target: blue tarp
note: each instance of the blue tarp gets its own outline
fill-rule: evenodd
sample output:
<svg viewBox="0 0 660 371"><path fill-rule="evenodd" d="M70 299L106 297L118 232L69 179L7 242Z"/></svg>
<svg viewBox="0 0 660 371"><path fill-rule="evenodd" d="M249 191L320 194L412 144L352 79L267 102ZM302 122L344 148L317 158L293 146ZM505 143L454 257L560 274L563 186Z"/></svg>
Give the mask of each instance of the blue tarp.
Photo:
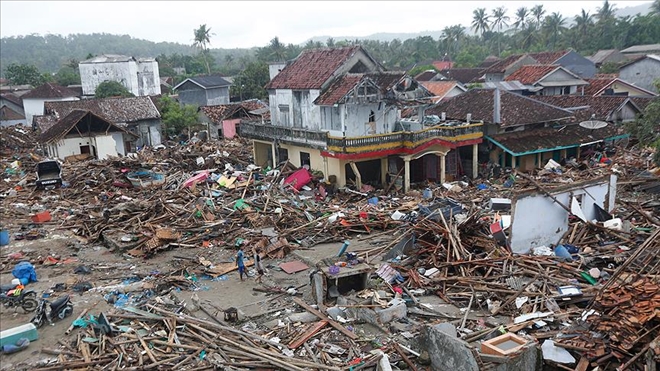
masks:
<svg viewBox="0 0 660 371"><path fill-rule="evenodd" d="M24 261L17 264L12 271L13 276L21 281L22 284L25 285L32 282L37 282L37 277L36 272L33 265L28 262Z"/></svg>

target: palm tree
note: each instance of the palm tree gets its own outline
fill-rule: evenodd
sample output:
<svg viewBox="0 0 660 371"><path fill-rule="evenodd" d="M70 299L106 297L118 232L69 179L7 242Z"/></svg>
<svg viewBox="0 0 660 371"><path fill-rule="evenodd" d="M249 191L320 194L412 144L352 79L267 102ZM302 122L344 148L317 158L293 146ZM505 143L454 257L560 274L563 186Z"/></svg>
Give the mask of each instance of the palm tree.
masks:
<svg viewBox="0 0 660 371"><path fill-rule="evenodd" d="M582 9L580 14L574 17L575 24L574 28L577 32L576 37L577 35L577 40L576 40L579 45L584 45L584 41L586 40L589 30L593 24L593 16L583 9Z"/></svg>
<svg viewBox="0 0 660 371"><path fill-rule="evenodd" d="M489 17L486 12L486 8L478 8L473 11L473 16L472 27L476 33L481 33L482 38L485 32L489 30L490 25L489 24Z"/></svg>
<svg viewBox="0 0 660 371"><path fill-rule="evenodd" d="M536 5L531 9L531 13L534 18L536 22L536 27L540 26L546 12L542 5Z"/></svg>
<svg viewBox="0 0 660 371"><path fill-rule="evenodd" d="M605 0L602 7L597 8L596 18L597 18L599 22L606 22L610 20L615 18L615 14L616 8L614 5L610 5L609 1Z"/></svg>
<svg viewBox="0 0 660 371"><path fill-rule="evenodd" d="M271 52L270 56L276 60L274 61L282 61L286 59L286 49L284 45L280 42L278 37L277 36L270 40L269 48Z"/></svg>
<svg viewBox="0 0 660 371"><path fill-rule="evenodd" d="M464 38L465 34L464 27L461 25L456 25L444 28L441 37L447 47L448 51L455 54L458 52L460 41Z"/></svg>
<svg viewBox="0 0 660 371"><path fill-rule="evenodd" d="M529 10L525 7L521 7L517 9L516 14L516 20L513 24L516 30L524 28L525 26L528 22Z"/></svg>
<svg viewBox="0 0 660 371"><path fill-rule="evenodd" d="M492 23L491 25L492 29L497 28L498 32L498 57L501 53L501 32L502 26L507 26L510 18L506 14L507 9L504 7L498 7L492 11Z"/></svg>
<svg viewBox="0 0 660 371"><path fill-rule="evenodd" d="M566 20L561 14L557 12L553 12L551 15L546 17L544 23L544 27L548 33L552 35L552 49L555 50L556 43L558 36L562 33L565 28L564 27Z"/></svg>
<svg viewBox="0 0 660 371"><path fill-rule="evenodd" d="M210 43L210 39L213 34L211 32L211 28L207 28L206 24L202 24L199 28L194 30L194 40L193 47L199 47L204 59L207 69L207 73L210 74L210 66L208 62L207 56L208 46Z"/></svg>

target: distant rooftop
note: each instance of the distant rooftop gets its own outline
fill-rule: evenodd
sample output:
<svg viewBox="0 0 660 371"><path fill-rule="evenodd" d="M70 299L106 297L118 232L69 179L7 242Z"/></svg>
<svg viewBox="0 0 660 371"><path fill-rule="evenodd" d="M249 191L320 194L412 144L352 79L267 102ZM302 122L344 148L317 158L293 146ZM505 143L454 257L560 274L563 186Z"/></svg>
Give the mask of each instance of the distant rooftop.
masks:
<svg viewBox="0 0 660 371"><path fill-rule="evenodd" d="M82 64L105 63L112 63L134 61L154 61L154 58L136 58L131 56L111 54L104 54L79 62Z"/></svg>

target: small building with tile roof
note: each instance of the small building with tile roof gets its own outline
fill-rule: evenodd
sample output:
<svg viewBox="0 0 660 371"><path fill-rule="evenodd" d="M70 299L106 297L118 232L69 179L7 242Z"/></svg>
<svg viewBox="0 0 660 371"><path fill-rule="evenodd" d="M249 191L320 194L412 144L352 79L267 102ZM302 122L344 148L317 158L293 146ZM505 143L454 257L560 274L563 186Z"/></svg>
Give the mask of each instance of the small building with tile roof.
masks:
<svg viewBox="0 0 660 371"><path fill-rule="evenodd" d="M199 76L187 78L173 88L174 92L178 94L178 99L181 104L187 104L199 106L208 106L230 104L230 90L231 83L221 76L213 75L209 76Z"/></svg>
<svg viewBox="0 0 660 371"><path fill-rule="evenodd" d="M59 119L56 123L40 134L38 141L45 145L49 156L63 160L81 155L102 160L111 156L126 155L124 143L135 139L134 135L104 118L89 111L75 109L67 115Z"/></svg>
<svg viewBox="0 0 660 371"><path fill-rule="evenodd" d="M558 65L525 65L506 77L504 81L518 81L527 86L531 92L535 92L536 95L557 95L582 94L584 86L588 85L588 83L575 74L563 67Z"/></svg>
<svg viewBox="0 0 660 371"><path fill-rule="evenodd" d="M655 85L655 82L660 75L660 53L658 54L651 54L640 57L625 64L619 69L619 78L636 86L655 93L660 93Z"/></svg>
<svg viewBox="0 0 660 371"><path fill-rule="evenodd" d="M97 87L102 83L106 81L116 81L123 85L128 91L136 96L161 95L160 80L158 62L153 58L137 58L130 56L110 54L104 54L79 62L78 66L80 74L83 94L89 97L94 96Z"/></svg>
<svg viewBox="0 0 660 371"><path fill-rule="evenodd" d="M638 97L650 97L657 96L657 94L653 92L634 85L619 78L615 74L614 76L608 75L596 75L593 79L584 79L590 84L584 87L584 95L595 96L603 96L608 95Z"/></svg>
<svg viewBox="0 0 660 371"><path fill-rule="evenodd" d="M20 112L18 112L10 107L3 104L0 108L0 126L12 126L20 124L22 125L26 125L26 119L24 115Z"/></svg>
<svg viewBox="0 0 660 371"><path fill-rule="evenodd" d="M46 83L21 96L25 115L27 122L31 123L34 115L44 115L44 103L47 102L75 101L79 100L78 94L72 90L53 83Z"/></svg>

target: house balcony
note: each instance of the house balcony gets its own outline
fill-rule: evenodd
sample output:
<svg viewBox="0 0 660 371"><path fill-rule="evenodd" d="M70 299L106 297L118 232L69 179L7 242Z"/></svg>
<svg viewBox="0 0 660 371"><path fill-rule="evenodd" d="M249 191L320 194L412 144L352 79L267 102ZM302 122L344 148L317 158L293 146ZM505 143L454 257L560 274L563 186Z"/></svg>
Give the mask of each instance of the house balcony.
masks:
<svg viewBox="0 0 660 371"><path fill-rule="evenodd" d="M338 155L342 157L357 155L365 155L371 153L404 154L414 153L430 145L439 144L450 148L454 148L466 145L480 143L483 137L483 123L458 126L446 126L440 125L416 131L401 131L392 133L355 137L335 137L324 131L313 131L297 128L278 126L248 122L243 122L240 129L241 135L247 138L272 142L276 141L299 146L318 149L331 155Z"/></svg>

